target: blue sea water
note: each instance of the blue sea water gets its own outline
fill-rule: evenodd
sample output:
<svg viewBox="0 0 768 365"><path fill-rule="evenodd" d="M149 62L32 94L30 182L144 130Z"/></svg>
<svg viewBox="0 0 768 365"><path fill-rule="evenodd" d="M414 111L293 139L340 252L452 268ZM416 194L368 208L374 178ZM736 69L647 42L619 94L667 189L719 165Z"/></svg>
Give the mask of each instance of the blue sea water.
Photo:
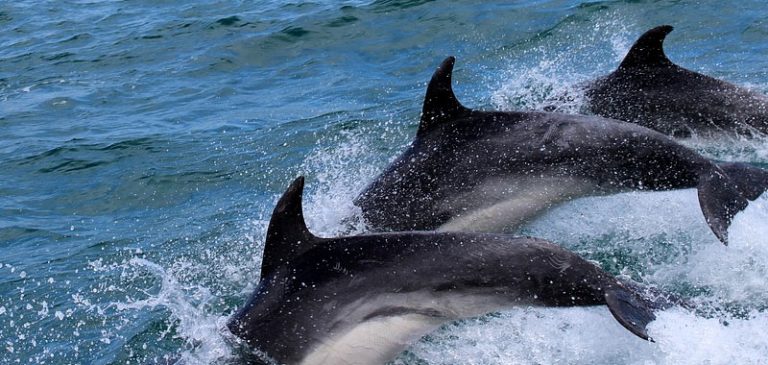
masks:
<svg viewBox="0 0 768 365"><path fill-rule="evenodd" d="M341 221L359 214L350 200L413 139L426 83L444 56L457 56L456 91L467 107L540 110L562 92L578 93L575 84L613 70L638 34L656 25L671 24L676 27L665 45L670 58L681 65L764 92L768 90L768 9L762 1L432 1L424 0L332 1L166 1L19 0L0 3L0 364L146 364L179 357L189 364L239 364L247 361L224 325L229 315L244 302L256 284L265 229L275 200L295 175L307 175L307 215L312 231L331 236L349 230ZM761 364L768 358L768 198L762 197L735 219L728 249L715 240L702 219L694 190L581 199L553 210L520 231L556 241L613 272L681 294L704 307L698 315L675 309L660 313L650 330L657 343L640 342L616 323L605 308L548 309L526 308L446 325L396 358L395 364ZM683 142L710 157L768 167L768 140L693 140ZM579 97L559 105L564 112L581 112Z"/></svg>

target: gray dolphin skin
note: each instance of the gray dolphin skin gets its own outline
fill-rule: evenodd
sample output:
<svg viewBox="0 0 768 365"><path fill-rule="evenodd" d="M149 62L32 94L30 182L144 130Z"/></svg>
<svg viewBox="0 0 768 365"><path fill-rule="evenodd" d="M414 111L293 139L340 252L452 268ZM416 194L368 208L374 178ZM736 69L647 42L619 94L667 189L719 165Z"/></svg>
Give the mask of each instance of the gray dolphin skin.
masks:
<svg viewBox="0 0 768 365"><path fill-rule="evenodd" d="M727 229L733 217L768 187L768 173L745 164L728 164L728 173L709 160L660 133L638 125L599 117L540 112L505 112L472 110L462 106L454 94L451 83L454 58L450 56L439 66L428 85L419 128L412 145L355 199L370 229L381 231L431 230L485 232L511 232L523 223L561 202L584 196L601 195L633 190L660 190L697 188L700 206L707 223L718 238L727 245Z"/></svg>
<svg viewBox="0 0 768 365"><path fill-rule="evenodd" d="M304 180L300 177L293 182L276 205L268 229L264 250L260 281L251 298L229 321L228 326L232 333L267 357L266 361L288 364L381 364L389 361L414 341L446 322L521 306L550 306L554 307L606 305L620 324L642 339L649 339L645 326L655 318L651 308L657 307L598 267L574 254L544 240L496 234L414 232L373 234L334 238L317 238L307 229L302 212L302 195Z"/></svg>
<svg viewBox="0 0 768 365"><path fill-rule="evenodd" d="M673 30L673 26L665 25L650 29L638 39L620 65L614 72L596 80L586 87L587 104L591 112L601 116L636 123L675 137L688 137L693 133L700 134L725 133L750 136L758 132L762 134L768 133L768 98L762 94L680 67L668 59L663 50L664 39Z"/></svg>

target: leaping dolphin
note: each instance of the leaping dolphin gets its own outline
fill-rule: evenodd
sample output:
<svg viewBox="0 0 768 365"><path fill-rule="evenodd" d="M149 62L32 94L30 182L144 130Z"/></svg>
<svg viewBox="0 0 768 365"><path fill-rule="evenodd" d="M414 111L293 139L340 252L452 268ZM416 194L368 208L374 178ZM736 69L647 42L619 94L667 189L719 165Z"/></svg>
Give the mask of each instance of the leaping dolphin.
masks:
<svg viewBox="0 0 768 365"><path fill-rule="evenodd" d="M768 187L768 172L743 164L728 164L728 173L702 156L660 133L637 125L599 117L540 112L513 112L479 111L464 107L455 96L451 83L454 58L449 56L436 71L427 88L420 124L413 144L354 200L371 229L398 231L439 229L445 231L510 232L526 221L554 205L574 198L633 190L661 190L697 188L700 205L707 223L718 238L727 245L727 229L733 217Z"/></svg>
<svg viewBox="0 0 768 365"><path fill-rule="evenodd" d="M334 238L318 238L307 229L302 212L302 195L304 180L300 177L293 182L276 205L268 229L264 250L260 281L251 298L227 323L231 332L278 363L310 365L321 364L382 364L390 360L414 341L446 322L520 306L583 306L606 305L620 324L642 339L649 339L645 326L656 318L651 309L655 305L635 293L632 289L595 265L556 245L540 239L494 234L415 232L373 234Z"/></svg>
<svg viewBox="0 0 768 365"><path fill-rule="evenodd" d="M687 137L693 132L699 134L710 134L714 132L724 132L743 135L752 135L756 131L768 134L768 98L760 93L680 67L668 59L663 50L664 39L673 30L673 26L663 25L649 30L638 39L615 71L588 84L585 91L588 108L597 115L636 123L672 136Z"/></svg>

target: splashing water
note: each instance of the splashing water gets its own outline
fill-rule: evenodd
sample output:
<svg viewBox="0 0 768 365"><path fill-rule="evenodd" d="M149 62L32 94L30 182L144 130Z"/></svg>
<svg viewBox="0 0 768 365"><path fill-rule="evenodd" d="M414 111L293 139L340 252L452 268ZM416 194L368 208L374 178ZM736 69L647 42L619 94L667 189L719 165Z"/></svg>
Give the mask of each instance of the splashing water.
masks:
<svg viewBox="0 0 768 365"><path fill-rule="evenodd" d="M768 227L764 224L768 218L768 194L764 194L752 203L742 212L736 216L729 230L730 243L728 247L717 245L704 245L693 251L684 263L660 268L655 275L657 280L666 280L670 282L681 279L695 287L708 288L714 303L737 305L743 307L764 310L768 307L768 283L765 279L768 275Z"/></svg>
<svg viewBox="0 0 768 365"><path fill-rule="evenodd" d="M744 162L764 166L768 160L768 136L762 135L758 132L754 132L755 136L750 138L727 135L716 138L694 135L690 138L681 141L681 143L697 151L707 157L718 161L735 162Z"/></svg>
<svg viewBox="0 0 768 365"><path fill-rule="evenodd" d="M657 313L657 319L649 325L649 333L656 341L652 343L637 339L617 323L603 308L536 309L528 308L448 325L428 336L393 363L398 365L423 362L435 364L566 364L581 362L642 365L651 364L727 364L737 362L741 364L762 364L768 341L756 323L764 325L768 317L763 313L758 313L748 319L728 318L702 318L683 310L673 309Z"/></svg>
<svg viewBox="0 0 768 365"><path fill-rule="evenodd" d="M232 336L226 327L227 316L211 313L210 309L211 303L218 298L208 289L199 285L183 285L175 278L174 273L169 272L159 265L145 259L133 258L128 263L128 269L142 269L148 271L162 282L159 292L141 300L113 303L114 307L120 311L133 311L152 310L160 307L168 309L171 313L169 320L174 331L175 338L182 339L187 350L181 352L177 359L180 364L199 365L218 363L235 358L232 349Z"/></svg>
<svg viewBox="0 0 768 365"><path fill-rule="evenodd" d="M579 40L575 41L569 37L554 46L550 44L543 44L535 48L527 50L521 55L512 57L509 61L509 65L502 77L504 81L500 87L492 92L491 101L494 107L503 110L524 110L551 111L574 114L583 113L586 101L583 89L583 84L615 66L623 59L631 44L633 35L626 26L626 22L616 13L603 18L587 33L578 34ZM602 60L606 49L610 50L608 60L590 64L587 70L582 63L571 61L574 55ZM533 58L537 60L533 67L528 66L531 62L526 62L520 59ZM562 32L569 32L566 27Z"/></svg>
<svg viewBox="0 0 768 365"><path fill-rule="evenodd" d="M373 164L359 163L355 166L351 166L350 161L366 161L365 156L371 156L371 142L360 132L353 132L345 131L334 137L336 143L332 147L315 149L304 162L305 170L317 172L308 185L315 186L305 200L306 211L305 216L309 227L315 230L318 235L336 236L344 234L360 233L367 231L359 208L353 204L354 198L367 186L371 176L375 176L377 170ZM344 224L339 222L348 222Z"/></svg>
<svg viewBox="0 0 768 365"><path fill-rule="evenodd" d="M765 354L768 349L768 338L764 336L762 328L768 323L768 316L764 313L755 313L743 318L701 318L687 312L672 310L657 314L658 319L649 326L650 332L659 344L659 349L663 354L658 362L668 364L729 364L733 363L746 364L762 364L765 360Z"/></svg>

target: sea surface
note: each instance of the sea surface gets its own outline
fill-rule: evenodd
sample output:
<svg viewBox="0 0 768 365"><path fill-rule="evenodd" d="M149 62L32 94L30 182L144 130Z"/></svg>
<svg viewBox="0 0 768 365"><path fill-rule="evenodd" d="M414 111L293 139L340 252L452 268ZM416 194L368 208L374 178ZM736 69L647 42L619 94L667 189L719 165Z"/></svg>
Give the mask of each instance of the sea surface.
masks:
<svg viewBox="0 0 768 365"><path fill-rule="evenodd" d="M564 92L578 97L557 105L562 112L579 113L583 108L577 84L613 70L638 35L652 27L668 23L677 27L665 43L669 57L680 65L761 91L768 91L768 9L763 1L403 1L166 1L19 0L0 2L0 364L151 364L179 358L187 364L243 364L248 357L224 327L229 316L245 301L257 283L266 226L276 199L297 175L307 176L306 213L311 230L320 235L365 232L363 223L351 228L342 222L360 214L350 201L414 138L427 80L444 56L456 55L455 90L470 108L542 110ZM705 225L694 189L579 199L551 211L522 228L520 232L553 240L614 273L678 294L700 305L696 313L674 308L660 313L649 329L656 343L641 341L622 328L603 307L561 309L523 308L448 324L424 338L394 360L394 364L765 364L768 360L768 194L753 202L733 223L729 248L720 244ZM743 161L768 168L768 138L709 140L694 138L682 142L719 161Z"/></svg>

